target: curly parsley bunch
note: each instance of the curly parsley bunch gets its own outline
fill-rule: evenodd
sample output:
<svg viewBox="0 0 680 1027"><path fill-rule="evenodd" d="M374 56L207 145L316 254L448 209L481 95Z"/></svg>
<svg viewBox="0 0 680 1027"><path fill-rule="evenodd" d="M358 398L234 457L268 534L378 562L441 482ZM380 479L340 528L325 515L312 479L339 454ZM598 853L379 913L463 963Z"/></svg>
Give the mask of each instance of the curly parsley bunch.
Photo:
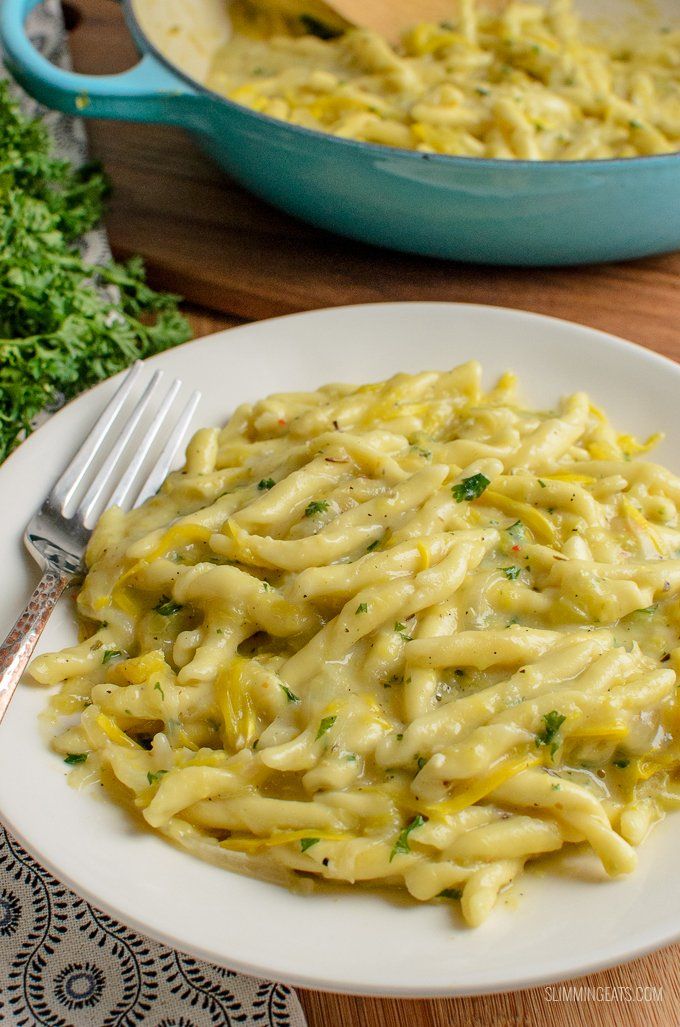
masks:
<svg viewBox="0 0 680 1027"><path fill-rule="evenodd" d="M106 179L94 164L77 169L52 154L52 142L42 122L24 117L10 97L7 82L0 82L0 462L29 433L38 412L125 368L130 363L185 341L191 336L188 324L177 310L177 297L156 293L145 284L143 263L138 257L124 264L113 262L95 266L85 263L78 249L78 239L100 221L107 189Z"/></svg>

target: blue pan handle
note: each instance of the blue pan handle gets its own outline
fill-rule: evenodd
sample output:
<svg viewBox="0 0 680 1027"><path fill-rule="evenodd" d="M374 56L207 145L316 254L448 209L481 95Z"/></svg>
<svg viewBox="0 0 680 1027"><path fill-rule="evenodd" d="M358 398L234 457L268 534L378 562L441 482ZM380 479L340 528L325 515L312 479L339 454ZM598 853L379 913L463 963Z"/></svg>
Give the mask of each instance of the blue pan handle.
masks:
<svg viewBox="0 0 680 1027"><path fill-rule="evenodd" d="M25 25L27 15L41 0L0 0L0 38L4 47L7 65L19 83L33 96L47 106L75 115L132 121L186 123L186 101L199 96L187 81L176 75L151 53L145 54L136 66L120 74L96 76L78 74L56 67L37 51L27 36Z"/></svg>

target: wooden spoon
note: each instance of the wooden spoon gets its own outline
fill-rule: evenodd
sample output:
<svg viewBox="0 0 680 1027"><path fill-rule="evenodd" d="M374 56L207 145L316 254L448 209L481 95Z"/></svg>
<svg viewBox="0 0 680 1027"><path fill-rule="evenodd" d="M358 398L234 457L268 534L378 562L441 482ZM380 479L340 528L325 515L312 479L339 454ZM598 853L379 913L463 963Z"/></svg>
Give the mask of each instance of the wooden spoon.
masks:
<svg viewBox="0 0 680 1027"><path fill-rule="evenodd" d="M325 0L326 5L349 24L373 30L392 43L398 42L406 30L421 22L439 23L455 16L456 6L455 0Z"/></svg>
<svg viewBox="0 0 680 1027"><path fill-rule="evenodd" d="M398 42L406 30L421 22L441 22L454 15L457 7L456 0L255 0L257 6L276 10L288 16L314 22L321 29L327 28L331 32L342 32L352 26L371 29L392 43Z"/></svg>

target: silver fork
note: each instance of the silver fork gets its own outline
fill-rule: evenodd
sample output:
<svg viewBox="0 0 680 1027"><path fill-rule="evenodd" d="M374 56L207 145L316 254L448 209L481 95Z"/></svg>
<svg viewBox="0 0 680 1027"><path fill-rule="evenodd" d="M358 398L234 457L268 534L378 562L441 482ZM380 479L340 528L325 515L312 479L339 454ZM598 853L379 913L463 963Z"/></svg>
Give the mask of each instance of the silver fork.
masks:
<svg viewBox="0 0 680 1027"><path fill-rule="evenodd" d="M23 611L0 648L0 718L1 722L39 638L60 596L71 581L82 574L85 549L98 515L106 507L116 505L126 509L139 505L157 491L169 471L176 453L186 433L200 398L200 393L194 391L173 425L158 458L141 486L134 487L137 478L181 387L181 380L175 379L161 401L145 431L137 432L143 417L153 412L152 400L164 372L156 370L123 426L114 430L114 425L139 376L143 365L138 361L131 369L83 444L27 526L24 536L26 546L43 570L41 579ZM134 439L136 447L133 458L125 468L120 468L122 457ZM105 456L98 470L94 466L99 456Z"/></svg>

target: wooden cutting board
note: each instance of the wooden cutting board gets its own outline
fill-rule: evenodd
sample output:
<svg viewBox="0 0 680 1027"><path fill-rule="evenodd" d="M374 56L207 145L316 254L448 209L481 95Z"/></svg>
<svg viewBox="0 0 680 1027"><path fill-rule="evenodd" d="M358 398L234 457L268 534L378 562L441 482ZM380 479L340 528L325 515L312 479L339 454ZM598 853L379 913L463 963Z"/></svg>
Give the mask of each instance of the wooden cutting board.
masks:
<svg viewBox="0 0 680 1027"><path fill-rule="evenodd" d="M140 252L146 259L152 284L178 291L192 302L188 310L197 336L250 319L339 304L408 299L478 302L523 308L575 320L622 335L680 360L680 255L586 269L513 270L466 266L390 253L336 238L303 225L254 199L224 178L182 133L170 129L109 123L90 125L92 152L103 162L115 185L107 224L113 248L118 257ZM549 988L477 998L414 1002L299 992L311 1027L678 1027L680 1023L680 945L627 965L570 983L576 990L562 992ZM135 56L117 6L108 0L69 0L68 10L76 68L89 72L117 72L133 62Z"/></svg>

